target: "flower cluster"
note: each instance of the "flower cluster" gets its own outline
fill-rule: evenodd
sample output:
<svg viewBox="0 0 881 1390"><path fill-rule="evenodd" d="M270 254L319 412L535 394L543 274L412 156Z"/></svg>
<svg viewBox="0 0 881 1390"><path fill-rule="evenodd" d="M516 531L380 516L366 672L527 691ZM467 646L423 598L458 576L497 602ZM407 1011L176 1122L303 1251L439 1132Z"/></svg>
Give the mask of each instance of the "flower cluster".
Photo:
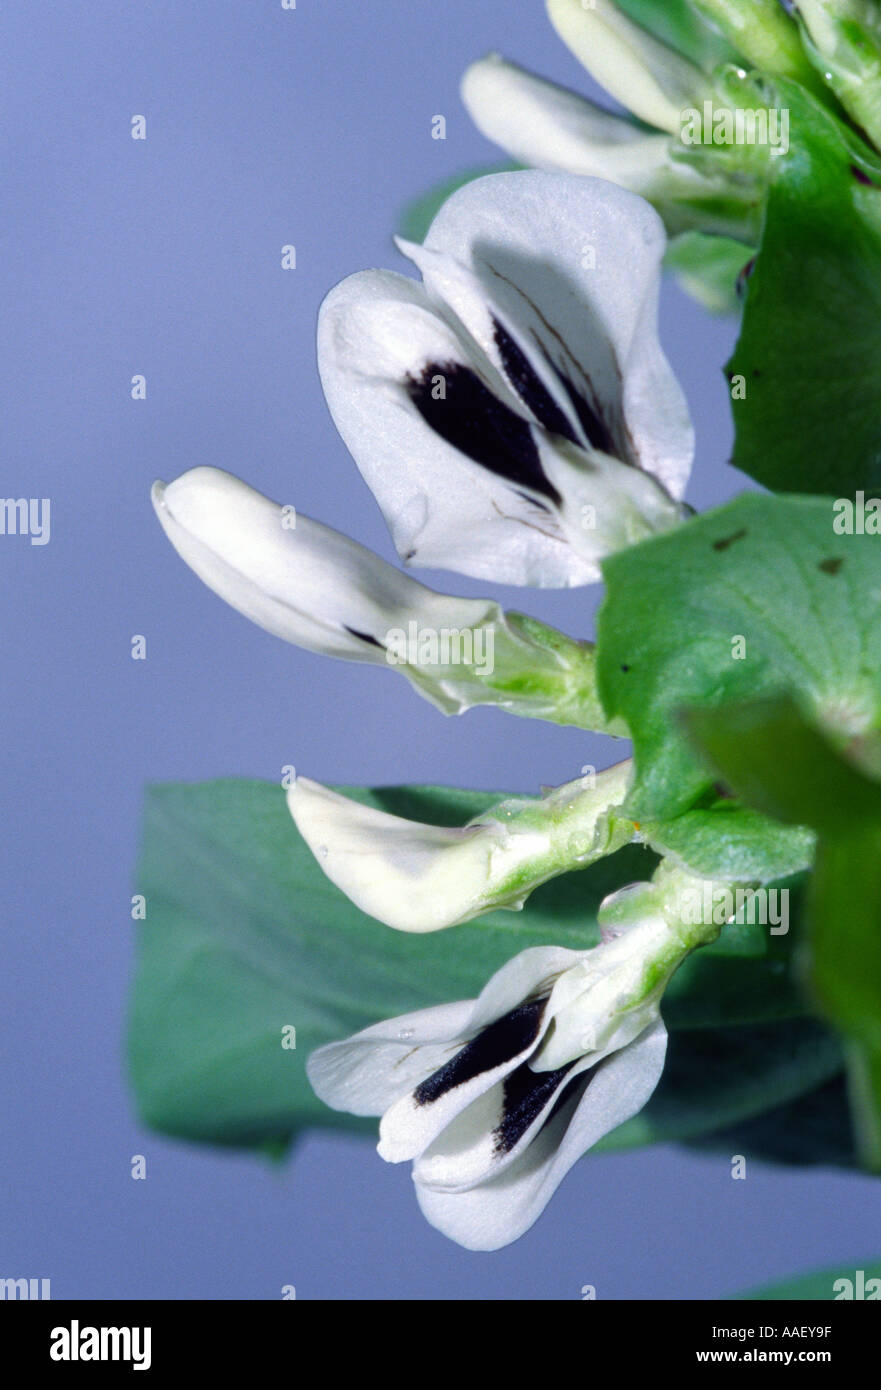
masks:
<svg viewBox="0 0 881 1390"><path fill-rule="evenodd" d="M665 236L659 215L640 197L605 180L527 170L475 180L445 203L422 246L400 243L422 280L375 269L354 275L331 292L320 311L319 370L333 417L382 510L402 560L505 583L566 587L595 581L604 555L680 523L694 440L684 399L656 338L656 309ZM523 1233L577 1157L642 1107L660 1079L667 1040L659 1009L665 984L686 954L718 933L718 924L689 922L679 908L683 873L663 861L654 879L608 899L599 914L604 940L579 951L545 946L520 953L492 978L478 998L384 1022L313 1054L308 1071L316 1092L335 1108L382 1116L379 1152L389 1161L411 1160L419 1200L430 1221L465 1246L493 1249ZM483 598L463 599L437 594L353 541L215 469L200 467L154 489L154 507L170 541L198 576L233 607L284 640L336 657L391 666L446 714L489 702L510 712L625 735L607 723L596 694L593 647ZM613 852L639 835L622 809L632 769L626 762L533 799L508 799L459 830L418 824L365 807L301 777L287 798L295 824L329 878L365 912L401 932L441 931L497 908L518 909L538 884ZM455 635L457 641L399 642L409 632Z"/></svg>
<svg viewBox="0 0 881 1390"><path fill-rule="evenodd" d="M864 139L881 150L881 12L870 0L728 0L691 0L690 57L657 37L628 16L614 0L547 0L548 15L558 34L591 75L628 114L618 114L494 54L472 64L462 80L462 99L479 130L525 166L607 178L653 202L671 234L693 231L730 237L752 248L758 242L764 198L776 156L787 151L781 138L755 138L755 112L776 105L775 78L795 80L818 101L854 123ZM731 138L735 118L746 118L752 139Z"/></svg>

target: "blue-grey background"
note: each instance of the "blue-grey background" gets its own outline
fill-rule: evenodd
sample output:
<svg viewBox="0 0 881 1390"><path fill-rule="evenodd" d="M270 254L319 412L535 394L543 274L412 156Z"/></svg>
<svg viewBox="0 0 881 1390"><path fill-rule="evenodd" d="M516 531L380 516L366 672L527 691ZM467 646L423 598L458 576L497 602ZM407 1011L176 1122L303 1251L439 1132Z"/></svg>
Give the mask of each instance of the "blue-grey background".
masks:
<svg viewBox="0 0 881 1390"><path fill-rule="evenodd" d="M424 1225L405 1168L383 1165L367 1140L314 1133L279 1171L255 1159L171 1142L139 1129L126 1086L121 1046L134 947L129 907L144 782L235 775L276 779L287 762L326 782L432 781L530 791L612 758L604 743L486 710L446 721L389 674L300 653L248 625L198 583L171 551L149 509L149 483L201 463L220 466L394 558L380 514L330 423L314 366L314 322L321 296L346 273L375 264L406 268L389 241L403 203L454 172L499 158L470 125L456 94L465 63L493 47L576 88L590 84L546 23L540 1L301 0L293 12L276 0L20 1L3 8L3 271L8 358L4 371L2 493L52 498L52 537L47 547L2 537L2 786L8 815L0 844L4 915L0 1148L0 1277L51 1277L53 1297L275 1298L292 1282L301 1298L577 1299L587 1283L603 1298L707 1298L816 1266L879 1254L878 1199L866 1178L751 1166L747 1182L732 1182L727 1161L664 1148L578 1164L538 1226L514 1247L493 1255L468 1255ZM688 394L699 434L692 502L708 506L744 486L725 463L731 438L721 367L735 332L666 288L662 337ZM573 632L590 633L595 593L542 594L498 593ZM478 593L470 582L427 574L440 588ZM131 1181L131 1155L147 1156L148 1180ZM147 636L147 661L130 660L132 635ZM147 400L130 399L132 374L147 376ZM280 269L283 244L296 244L297 271ZM430 139L432 115L446 115L447 141ZM131 140L132 115L146 115L148 140Z"/></svg>

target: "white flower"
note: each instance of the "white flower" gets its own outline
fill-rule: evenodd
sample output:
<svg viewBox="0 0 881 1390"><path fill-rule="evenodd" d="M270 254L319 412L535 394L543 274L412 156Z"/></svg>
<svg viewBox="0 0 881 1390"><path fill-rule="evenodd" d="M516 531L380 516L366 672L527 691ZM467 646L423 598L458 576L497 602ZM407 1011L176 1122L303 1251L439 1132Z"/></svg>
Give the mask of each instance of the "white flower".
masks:
<svg viewBox="0 0 881 1390"><path fill-rule="evenodd" d="M631 766L628 762L568 784L536 800L511 799L498 804L461 829L412 822L363 805L300 776L288 791L288 805L297 826L326 875L362 910L400 931L429 932L452 926L499 907L519 909L534 889L551 877L608 854L633 837L633 822L613 814L624 798Z"/></svg>
<svg viewBox="0 0 881 1390"><path fill-rule="evenodd" d="M644 1106L662 1075L667 1035L658 1010L668 979L691 949L719 929L683 928L662 889L645 883L628 890L623 913L608 899L609 915L623 925L622 933L586 951L541 946L523 951L494 975L477 999L422 1010L366 1029L344 1041L325 1046L310 1057L307 1069L314 1091L332 1107L360 1115L381 1115L379 1154L389 1162L411 1161L419 1204L430 1223L468 1249L493 1250L518 1238L536 1219L567 1172L582 1154Z"/></svg>
<svg viewBox="0 0 881 1390"><path fill-rule="evenodd" d="M448 597L431 590L340 533L271 501L225 471L199 466L170 483L155 483L152 498L159 521L180 556L211 589L258 625L289 642L331 656L372 663L402 672L417 690L445 713L459 713L478 703L494 703L519 714L598 728L606 727L595 691L592 646L568 638L521 614L505 614L494 601Z"/></svg>
<svg viewBox="0 0 881 1390"><path fill-rule="evenodd" d="M318 337L319 368L332 415L390 525L396 547L404 560L513 584L566 587L597 579L601 557L682 519L681 497L692 461L693 437L683 396L657 341L656 322L659 270L666 242L661 221L646 202L607 182L527 171L479 178L457 191L440 209L422 246L398 242L421 271L423 283L379 269L353 275L332 291L321 308Z"/></svg>
<svg viewBox="0 0 881 1390"><path fill-rule="evenodd" d="M750 241L757 239L765 173L764 153L692 149L680 138L685 112L732 105L727 86L732 74L715 76L703 70L629 19L611 0L582 5L580 0L547 0L550 18L562 38L599 84L637 119L614 114L584 97L542 79L494 54L471 65L463 75L461 94L467 110L481 132L519 161L543 170L556 170L607 178L653 202L673 234L693 228ZM781 15L783 29L792 25Z"/></svg>

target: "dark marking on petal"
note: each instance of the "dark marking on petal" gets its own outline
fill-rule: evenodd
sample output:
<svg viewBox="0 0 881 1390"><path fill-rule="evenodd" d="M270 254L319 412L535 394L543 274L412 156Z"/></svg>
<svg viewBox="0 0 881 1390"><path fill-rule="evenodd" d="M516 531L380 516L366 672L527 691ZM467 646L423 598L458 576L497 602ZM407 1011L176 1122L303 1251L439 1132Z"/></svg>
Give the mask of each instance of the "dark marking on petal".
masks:
<svg viewBox="0 0 881 1390"><path fill-rule="evenodd" d="M712 544L713 549L720 552L726 550L730 545L743 538L748 534L747 528L742 528L729 536L715 540Z"/></svg>
<svg viewBox="0 0 881 1390"><path fill-rule="evenodd" d="M586 437L593 447L620 458L620 451L616 450L612 434L598 409L575 387L571 379L551 356L533 331L533 339L550 367L566 390ZM582 365L576 362L572 354L557 330L553 327L534 301L516 284L498 269L487 262L487 267L493 275L513 288L518 297L526 303L543 326L549 336L556 340L565 356L577 366L589 383L589 375ZM616 360L614 365L620 381L621 375L620 368Z"/></svg>
<svg viewBox="0 0 881 1390"><path fill-rule="evenodd" d="M345 631L355 638L375 647L381 650L385 650L384 645L371 635L367 633L354 629L345 624L343 624Z"/></svg>
<svg viewBox="0 0 881 1390"><path fill-rule="evenodd" d="M471 369L455 362L443 364L427 363L418 378L408 374L405 383L410 398L424 420L441 438L490 472L516 485L540 494L557 504L563 499L544 473L530 424L498 399ZM436 377L442 377L444 384L444 397L436 396L434 389Z"/></svg>
<svg viewBox="0 0 881 1390"><path fill-rule="evenodd" d="M493 1131L493 1147L496 1154L510 1153L533 1122L541 1113L548 1101L575 1063L571 1062L558 1069L546 1072L534 1072L527 1063L522 1064L503 1081L503 1112L501 1121Z"/></svg>
<svg viewBox="0 0 881 1390"><path fill-rule="evenodd" d="M617 447L610 429L600 413L576 387L569 376L563 372L559 365L548 359L553 369L566 390L586 437L593 448L619 458L621 452Z"/></svg>
<svg viewBox="0 0 881 1390"><path fill-rule="evenodd" d="M414 1103L420 1106L434 1102L453 1089L498 1066L523 1052L538 1036L548 995L525 1002L484 1029L460 1049L451 1060L421 1083L413 1092Z"/></svg>
<svg viewBox="0 0 881 1390"><path fill-rule="evenodd" d="M818 569L832 577L839 572L844 562L844 557L831 557L818 562Z"/></svg>
<svg viewBox="0 0 881 1390"><path fill-rule="evenodd" d="M534 370L522 348L500 322L493 317L493 336L502 361L503 369L510 383L523 402L544 428L577 444L578 440L569 421Z"/></svg>

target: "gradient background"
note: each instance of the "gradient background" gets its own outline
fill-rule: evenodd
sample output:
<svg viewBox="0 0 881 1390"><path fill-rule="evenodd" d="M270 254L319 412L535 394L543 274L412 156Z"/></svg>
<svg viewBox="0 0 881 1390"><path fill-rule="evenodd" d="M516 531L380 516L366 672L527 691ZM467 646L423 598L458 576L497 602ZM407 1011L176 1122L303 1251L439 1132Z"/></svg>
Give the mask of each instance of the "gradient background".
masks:
<svg viewBox="0 0 881 1390"><path fill-rule="evenodd" d="M578 1299L587 1283L603 1298L709 1298L822 1264L864 1260L880 1247L877 1188L856 1175L750 1166L747 1182L732 1182L727 1159L660 1148L580 1163L537 1226L513 1248L487 1256L464 1253L427 1226L418 1213L407 1168L383 1165L363 1138L314 1133L283 1168L162 1139L137 1127L124 1076L121 1046L134 945L129 909L144 781L241 775L276 779L287 762L326 782L430 781L531 791L612 759L604 741L482 710L448 721L383 671L331 662L286 646L246 623L203 588L174 555L150 511L149 484L200 463L220 466L394 558L380 514L333 428L322 398L313 353L318 302L343 275L372 265L406 268L389 241L404 203L458 170L500 158L472 128L456 93L466 62L494 48L582 91L590 85L533 2L305 0L291 13L274 0L19 2L2 16L4 213L2 268L11 357L5 372L3 493L52 498L52 542L33 548L24 537L2 538L2 780L9 816L0 846L6 938L0 1000L4 1045L0 1139L0 1277L50 1277L54 1297L276 1298L292 1282L301 1298ZM735 337L732 323L711 320L669 285L663 300L662 337L689 398L698 431L697 475L689 499L703 507L741 490L744 481L725 465L731 437L721 366ZM591 632L596 591L535 594L499 589L498 595L579 634ZM469 580L420 575L454 593L481 592ZM131 1155L147 1155L148 1180L131 1181ZM280 270L281 246L297 245L297 271ZM147 142L130 139L132 114L147 116ZM147 400L130 400L132 374L147 375ZM130 660L134 633L147 636L148 660ZM434 114L447 116L446 142L429 138Z"/></svg>

